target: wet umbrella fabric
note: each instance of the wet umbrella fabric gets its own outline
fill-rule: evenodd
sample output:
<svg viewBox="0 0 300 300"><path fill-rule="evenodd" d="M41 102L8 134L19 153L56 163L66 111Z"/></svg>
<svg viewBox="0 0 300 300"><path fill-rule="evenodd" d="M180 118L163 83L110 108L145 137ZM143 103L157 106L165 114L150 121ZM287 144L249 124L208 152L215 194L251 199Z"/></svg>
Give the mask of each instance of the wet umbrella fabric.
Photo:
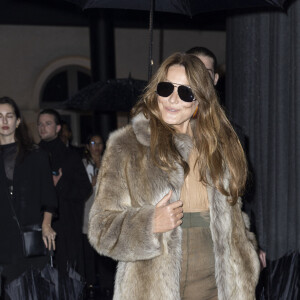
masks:
<svg viewBox="0 0 300 300"><path fill-rule="evenodd" d="M204 12L230 10L240 8L262 7L273 6L282 7L285 1L286 0L188 0L156 0L154 3L154 11L176 13L191 16ZM68 0L68 1L80 6L84 9L93 8L110 8L119 9L142 10L150 11L151 1L149 0L130 0L132 1L120 0Z"/></svg>
<svg viewBox="0 0 300 300"><path fill-rule="evenodd" d="M8 284L5 288L6 293L11 299L18 300L26 299L31 300L40 300L38 299L48 300L57 299L53 293L53 289L49 288L48 282L43 279L40 275L39 271L34 269L30 269Z"/></svg>
<svg viewBox="0 0 300 300"><path fill-rule="evenodd" d="M73 268L69 268L65 274L60 273L48 263L41 271L33 269L28 270L16 279L9 283L5 288L5 290L9 297L15 300L55 300L74 300L81 299L85 283L82 278Z"/></svg>
<svg viewBox="0 0 300 300"><path fill-rule="evenodd" d="M92 84L81 90L72 97L67 100L62 104L63 108L71 109L84 110L96 110L105 112L109 112L120 111L127 112L131 110L131 109L138 100L143 91L146 86L147 82L143 80L140 80L129 78L125 79L115 79L109 80L105 83L101 82L97 82Z"/></svg>
<svg viewBox="0 0 300 300"><path fill-rule="evenodd" d="M153 12L165 12L183 14L191 17L196 14L215 11L223 11L236 9L255 8L266 7L271 6L283 8L283 5L286 0L132 0L130 1L122 0L65 0L71 2L85 9L94 8L108 8L117 9L140 10L145 10L150 12L149 25L150 38L149 43L148 73L148 81L152 75L152 55L153 33Z"/></svg>
<svg viewBox="0 0 300 300"><path fill-rule="evenodd" d="M288 253L277 260L273 261L267 261L267 267L263 270L261 274L259 283L257 287L257 300L267 300L278 299L291 300L300 299L300 254L298 251L294 251Z"/></svg>

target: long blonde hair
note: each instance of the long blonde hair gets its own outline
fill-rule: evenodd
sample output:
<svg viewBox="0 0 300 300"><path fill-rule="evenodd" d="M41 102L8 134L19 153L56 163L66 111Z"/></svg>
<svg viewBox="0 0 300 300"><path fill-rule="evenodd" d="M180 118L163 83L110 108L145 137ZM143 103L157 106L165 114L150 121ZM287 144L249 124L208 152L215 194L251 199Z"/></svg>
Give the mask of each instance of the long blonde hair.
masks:
<svg viewBox="0 0 300 300"><path fill-rule="evenodd" d="M156 89L158 83L166 79L169 68L174 65L180 65L184 67L188 81L198 103L198 110L193 122L192 129L194 142L199 154L197 160L199 168L200 179L203 183L208 184L207 171L214 185L220 192L228 197L228 202L233 206L236 202L238 197L242 195L247 177L247 164L244 152L236 134L231 125L218 101L218 97L210 77L208 73L200 59L193 55L181 53L175 53L165 60L151 79L140 100L132 110L132 117L142 112L150 122L151 136L151 142L150 146L152 159L159 167L165 170L170 170L175 168L175 163L180 164L184 169L186 175L189 171L189 167L180 155L175 146L173 137L177 134L174 128L163 121L158 107ZM226 172L229 172L229 186L225 186L224 180Z"/></svg>

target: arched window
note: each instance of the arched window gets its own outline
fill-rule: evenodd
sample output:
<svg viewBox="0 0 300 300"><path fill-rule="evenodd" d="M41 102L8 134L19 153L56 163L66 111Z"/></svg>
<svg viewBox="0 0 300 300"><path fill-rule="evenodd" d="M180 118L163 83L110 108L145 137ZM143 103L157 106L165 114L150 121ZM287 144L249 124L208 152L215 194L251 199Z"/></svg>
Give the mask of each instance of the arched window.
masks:
<svg viewBox="0 0 300 300"><path fill-rule="evenodd" d="M89 70L83 67L75 65L68 65L59 68L52 72L45 81L40 95L40 108L51 107L57 107L58 104L63 102L76 93L76 92L90 84L92 81L91 76Z"/></svg>

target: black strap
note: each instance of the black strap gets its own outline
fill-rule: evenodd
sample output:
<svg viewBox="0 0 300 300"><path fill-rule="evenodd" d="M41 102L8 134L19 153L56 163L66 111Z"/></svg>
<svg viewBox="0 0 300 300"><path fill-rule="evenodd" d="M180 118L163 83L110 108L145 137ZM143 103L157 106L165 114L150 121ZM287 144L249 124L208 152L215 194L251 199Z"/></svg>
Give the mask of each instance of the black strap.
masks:
<svg viewBox="0 0 300 300"><path fill-rule="evenodd" d="M8 197L10 205L13 215L13 217L17 224L21 234L22 238L23 238L22 232L23 232L22 230L18 219L12 202L13 198L13 185L10 185L8 188Z"/></svg>

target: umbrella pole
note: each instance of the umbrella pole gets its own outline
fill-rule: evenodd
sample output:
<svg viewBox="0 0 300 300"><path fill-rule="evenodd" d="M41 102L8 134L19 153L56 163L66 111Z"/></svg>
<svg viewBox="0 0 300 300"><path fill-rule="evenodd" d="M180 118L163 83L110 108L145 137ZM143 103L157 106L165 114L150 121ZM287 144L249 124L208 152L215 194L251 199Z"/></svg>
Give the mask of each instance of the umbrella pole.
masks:
<svg viewBox="0 0 300 300"><path fill-rule="evenodd" d="M150 0L150 6L149 23L149 49L148 66L148 81L149 81L152 75L153 59L153 52L152 54L153 46L153 22L154 4L154 0Z"/></svg>

